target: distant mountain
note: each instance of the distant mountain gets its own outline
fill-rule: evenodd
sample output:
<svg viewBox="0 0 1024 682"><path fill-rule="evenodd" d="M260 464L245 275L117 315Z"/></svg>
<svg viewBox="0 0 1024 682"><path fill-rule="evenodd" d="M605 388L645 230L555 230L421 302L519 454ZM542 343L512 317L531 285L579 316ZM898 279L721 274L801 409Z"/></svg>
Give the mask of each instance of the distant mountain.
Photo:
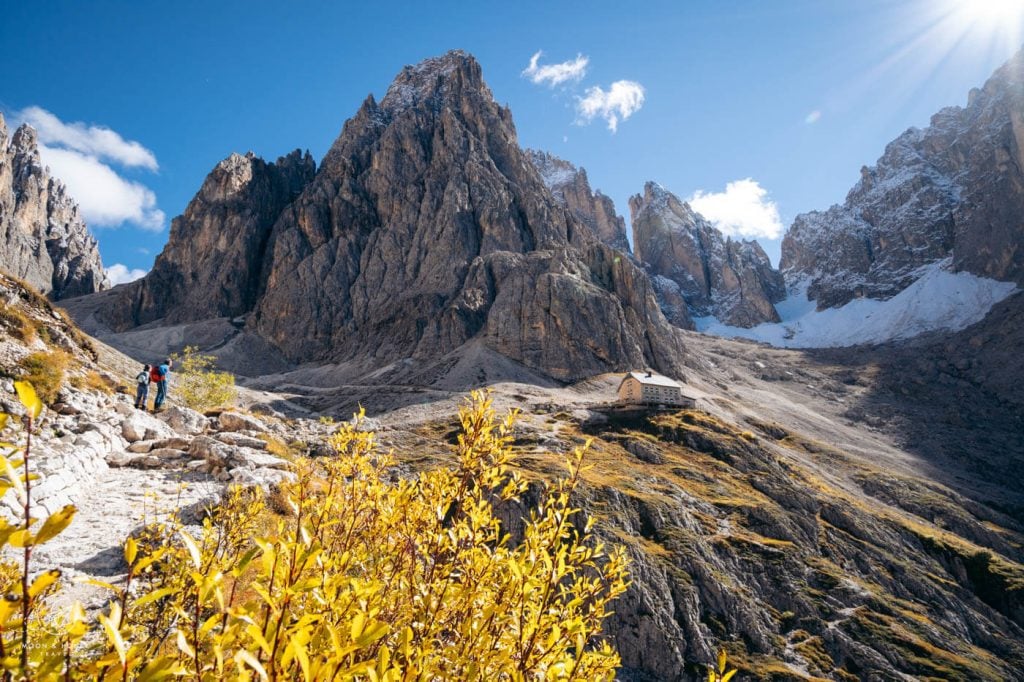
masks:
<svg viewBox="0 0 1024 682"><path fill-rule="evenodd" d="M562 187L557 200L517 141L510 111L496 104L473 57L457 51L403 69L379 104L371 95L345 127L315 173L311 159L294 154L271 165L253 157L232 157L216 167L182 217L174 220L169 241L150 274L100 304L95 315L120 332L144 324L164 325L213 317L244 316L244 331L272 343L292 362L338 362L360 373L384 367L427 367L470 342L556 379L567 380L644 365L678 376L684 353L677 331L664 319L645 271L605 242L604 227L622 231L611 206L590 193L583 176L576 195Z"/></svg>
<svg viewBox="0 0 1024 682"><path fill-rule="evenodd" d="M786 291L781 275L772 267L766 254L757 242L727 238L706 219L677 197L656 183L647 182L643 194L629 198L635 254L654 277L660 300L667 313L683 327L681 301L685 302L689 314L695 317L713 316L726 325L749 327L765 322L776 322L780 319L773 304L785 298Z"/></svg>
<svg viewBox="0 0 1024 682"><path fill-rule="evenodd" d="M36 131L25 123L9 139L5 119L0 114L0 269L23 280L55 300L100 291L108 286L95 238L90 234L74 200L60 181L51 176L40 160Z"/></svg>
<svg viewBox="0 0 1024 682"><path fill-rule="evenodd" d="M797 216L782 242L781 269L790 288L807 285L807 294L821 308L840 306L859 296L887 300L921 277L922 267L950 257L953 271L965 271L983 277L1024 284L1024 51L997 70L981 89L971 91L967 107L949 107L935 114L926 129L911 128L890 144L875 166L861 170L861 179L849 193L844 204Z"/></svg>

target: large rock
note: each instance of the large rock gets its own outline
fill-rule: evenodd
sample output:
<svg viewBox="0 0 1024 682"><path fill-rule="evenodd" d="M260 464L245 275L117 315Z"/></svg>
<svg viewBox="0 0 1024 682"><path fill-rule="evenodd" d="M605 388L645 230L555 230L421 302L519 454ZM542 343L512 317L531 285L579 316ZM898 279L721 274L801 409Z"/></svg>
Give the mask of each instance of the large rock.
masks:
<svg viewBox="0 0 1024 682"><path fill-rule="evenodd" d="M260 420L245 414L227 411L220 414L218 418L218 423L221 430L231 432L247 431L252 432L265 432L267 429L266 425Z"/></svg>
<svg viewBox="0 0 1024 682"><path fill-rule="evenodd" d="M108 287L96 240L89 232L76 204L61 181L51 176L40 160L36 131L25 123L17 129L12 138L8 138L6 124L0 113L0 269L20 278L51 298L58 299L96 292Z"/></svg>
<svg viewBox="0 0 1024 682"><path fill-rule="evenodd" d="M972 90L966 108L950 107L937 112L926 129L911 128L889 144L875 166L862 168L860 178L841 205L797 216L784 238L780 266L791 288L807 286L807 295L822 308L842 305L856 297L890 298L920 277L920 267L951 257L953 269L1024 285L1024 112L1024 51L998 70L980 90Z"/></svg>
<svg viewBox="0 0 1024 682"><path fill-rule="evenodd" d="M183 406L173 406L158 412L158 418L167 425L176 433L180 435L192 435L203 433L209 425L209 420L199 412Z"/></svg>
<svg viewBox="0 0 1024 682"><path fill-rule="evenodd" d="M138 441L150 441L174 436L174 431L165 423L142 411L137 412L125 418L121 423L121 434L130 444Z"/></svg>
<svg viewBox="0 0 1024 682"><path fill-rule="evenodd" d="M714 316L727 325L750 327L765 322L776 322L780 319L773 305L785 298L786 290L780 273L772 268L768 257L757 242L727 238L707 220L679 198L656 183L647 182L642 195L635 195L629 200L631 214L635 254L658 280L659 300L666 312L677 325L683 326L683 317L678 301L682 297L692 316Z"/></svg>

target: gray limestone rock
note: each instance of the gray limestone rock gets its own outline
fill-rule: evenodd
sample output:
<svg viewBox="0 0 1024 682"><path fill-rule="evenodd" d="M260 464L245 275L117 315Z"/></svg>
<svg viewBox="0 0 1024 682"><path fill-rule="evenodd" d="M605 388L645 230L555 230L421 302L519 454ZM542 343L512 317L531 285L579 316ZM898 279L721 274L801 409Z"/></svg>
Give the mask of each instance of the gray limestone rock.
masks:
<svg viewBox="0 0 1024 682"><path fill-rule="evenodd" d="M1020 217L1024 214L1024 50L995 72L982 88L972 91L966 107L947 107L933 116L927 129L910 128L888 145L875 166L862 168L860 178L842 205L799 215L784 237L780 266L791 289L807 287L807 295L822 308L840 306L859 296L886 300L916 281L921 267L949 257L952 269L1024 285L1024 231Z"/></svg>
<svg viewBox="0 0 1024 682"><path fill-rule="evenodd" d="M656 288L665 313L680 327L684 321L679 299L684 300L692 316L713 315L726 324L750 328L764 322L776 322L780 319L773 305L785 298L786 290L781 274L771 267L768 257L757 242L727 238L707 220L673 194L656 183L647 182L643 194L629 198L635 254L657 280Z"/></svg>
<svg viewBox="0 0 1024 682"><path fill-rule="evenodd" d="M36 131L25 123L9 139L4 118L0 114L0 269L20 278L51 298L58 299L97 292L108 287L96 240L89 232L75 202L59 179L52 177L40 159Z"/></svg>

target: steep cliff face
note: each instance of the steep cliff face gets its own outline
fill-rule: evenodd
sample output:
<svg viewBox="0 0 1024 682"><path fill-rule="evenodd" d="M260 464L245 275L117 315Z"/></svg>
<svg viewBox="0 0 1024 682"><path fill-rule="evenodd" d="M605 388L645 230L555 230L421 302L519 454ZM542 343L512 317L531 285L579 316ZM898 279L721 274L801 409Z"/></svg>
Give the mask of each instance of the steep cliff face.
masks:
<svg viewBox="0 0 1024 682"><path fill-rule="evenodd" d="M981 276L1024 283L1024 109L1024 51L1000 68L981 89L972 91L966 108L950 107L933 116L929 128L908 130L888 146L876 166L861 170L861 177L842 205L798 216L783 240L781 266L788 284L807 283L809 296L821 308L839 306L856 297L890 298L914 281L919 267L951 256L954 269Z"/></svg>
<svg viewBox="0 0 1024 682"><path fill-rule="evenodd" d="M681 351L674 333L657 309L647 278L629 262L615 262L615 252L599 242L572 214L556 202L517 143L510 112L495 103L475 60L462 52L453 52L402 70L379 104L371 96L343 129L314 180L275 225L272 250L265 261L266 291L256 309L256 329L295 359L359 360L379 365L403 358L437 358L479 335L487 345L517 361L565 380L615 368L649 363L678 373Z"/></svg>
<svg viewBox="0 0 1024 682"><path fill-rule="evenodd" d="M269 341L294 362L340 362L369 371L405 358L430 364L473 339L530 368L563 380L645 365L679 376L684 353L677 332L661 315L650 280L634 262L606 244L568 206L555 199L517 141L510 111L496 104L476 61L464 52L453 52L402 70L379 103L371 96L347 123L313 178L312 161L291 156L273 165L234 156L216 169L183 216L174 222L171 241L152 272L99 315L120 330L159 318L168 322L250 313L245 330Z"/></svg>
<svg viewBox="0 0 1024 682"><path fill-rule="evenodd" d="M27 125L20 126L9 140L5 121L0 114L0 268L24 280L43 293L57 299L92 293L106 288L107 282L95 238L89 233L76 204L60 181L50 176L40 159L35 129Z"/></svg>
<svg viewBox="0 0 1024 682"><path fill-rule="evenodd" d="M105 313L106 320L118 328L126 328L162 319L170 323L243 315L253 308L261 287L260 272L273 225L283 210L313 178L316 166L308 152L304 155L297 150L273 163L267 163L250 152L244 156L232 154L214 168L183 214L172 221L169 241L148 275L122 289L116 304Z"/></svg>
<svg viewBox="0 0 1024 682"><path fill-rule="evenodd" d="M673 194L655 183L647 182L643 194L629 198L635 254L656 278L664 305L675 310L681 296L694 316L713 315L727 325L749 327L765 322L776 322L780 319L773 304L783 299L786 292L781 275L771 267L769 259L761 247L754 241L734 241L725 237L708 221Z"/></svg>
<svg viewBox="0 0 1024 682"><path fill-rule="evenodd" d="M554 197L566 207L603 242L626 253L631 252L626 232L624 219L616 213L613 201L601 192L592 190L585 170L546 152L534 150L527 150L529 159L537 169L543 181Z"/></svg>

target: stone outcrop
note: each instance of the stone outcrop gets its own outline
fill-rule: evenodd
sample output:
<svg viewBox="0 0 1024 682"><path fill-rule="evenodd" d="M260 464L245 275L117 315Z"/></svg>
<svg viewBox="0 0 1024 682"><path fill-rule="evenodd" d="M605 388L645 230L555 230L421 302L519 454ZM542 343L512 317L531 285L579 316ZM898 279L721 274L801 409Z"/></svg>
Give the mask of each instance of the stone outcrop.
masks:
<svg viewBox="0 0 1024 682"><path fill-rule="evenodd" d="M0 269L29 283L38 290L54 299L66 298L100 291L108 286L95 238L89 232L75 202L59 180L51 176L41 162L35 130L26 124L21 125L9 139L4 118L0 114Z"/></svg>
<svg viewBox="0 0 1024 682"><path fill-rule="evenodd" d="M117 303L106 315L109 322L119 327L135 326L159 320L171 323L243 315L253 308L261 287L260 272L273 225L283 210L314 177L315 163L310 155L297 150L271 164L249 152L245 155L234 154L217 164L183 214L172 221L169 241L147 276L121 289Z"/></svg>
<svg viewBox="0 0 1024 682"><path fill-rule="evenodd" d="M656 183L647 182L643 194L630 197L630 206L635 256L644 263L657 282L659 297L666 312L677 319L681 317L679 299L684 300L692 316L714 316L727 325L750 327L765 322L778 322L780 318L773 304L785 298L786 290L781 275L772 267L766 254L757 242L727 238L707 220L679 198Z"/></svg>
<svg viewBox="0 0 1024 682"><path fill-rule="evenodd" d="M379 103L371 95L341 133L311 180L312 162L296 156L272 166L253 158L234 157L214 171L184 216L175 220L171 242L152 272L99 315L119 331L146 322L247 315L245 331L273 343L291 362L341 362L370 371L402 359L429 365L474 339L525 366L566 381L604 372L646 365L679 376L684 352L677 333L660 312L651 283L641 268L610 246L565 203L555 198L518 144L510 111L498 105L484 82L478 62L458 50L402 70ZM614 218L613 207L592 196L594 202Z"/></svg>
<svg viewBox="0 0 1024 682"><path fill-rule="evenodd" d="M807 294L821 308L839 306L857 297L890 298L915 280L920 267L951 256L954 270L1024 284L1024 130L1024 51L999 69L981 89L972 90L966 107L948 107L934 115L927 129L912 128L890 143L874 167L865 167L842 205L798 216L783 239L781 267L789 285L807 285Z"/></svg>
<svg viewBox="0 0 1024 682"><path fill-rule="evenodd" d="M616 213L613 201L601 192L592 190L585 170L546 152L534 150L527 150L528 157L540 174L543 181L554 197L566 207L603 242L626 253L631 252L626 232L624 219Z"/></svg>

